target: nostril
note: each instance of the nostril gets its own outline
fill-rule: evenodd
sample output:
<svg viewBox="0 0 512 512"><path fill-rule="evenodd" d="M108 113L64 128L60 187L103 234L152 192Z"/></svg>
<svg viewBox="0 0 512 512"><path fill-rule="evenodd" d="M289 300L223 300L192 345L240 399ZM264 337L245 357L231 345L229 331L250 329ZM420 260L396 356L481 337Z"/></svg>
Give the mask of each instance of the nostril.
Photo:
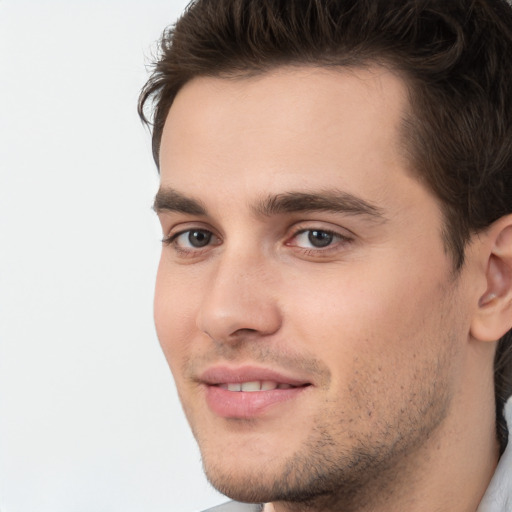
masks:
<svg viewBox="0 0 512 512"><path fill-rule="evenodd" d="M249 328L243 328L235 331L232 335L232 336L241 335L253 334L259 332L255 329Z"/></svg>

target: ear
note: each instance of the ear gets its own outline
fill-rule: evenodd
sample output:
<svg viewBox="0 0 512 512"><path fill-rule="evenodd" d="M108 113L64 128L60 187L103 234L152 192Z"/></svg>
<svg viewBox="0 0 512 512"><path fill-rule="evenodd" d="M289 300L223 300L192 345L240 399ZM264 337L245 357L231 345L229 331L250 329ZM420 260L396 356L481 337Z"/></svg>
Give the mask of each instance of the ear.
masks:
<svg viewBox="0 0 512 512"><path fill-rule="evenodd" d="M486 272L485 276L487 288L479 299L478 307L471 324L471 333L473 337L481 341L496 341L512 328L512 215L507 215L494 222L484 234L485 244L484 255L486 259Z"/></svg>

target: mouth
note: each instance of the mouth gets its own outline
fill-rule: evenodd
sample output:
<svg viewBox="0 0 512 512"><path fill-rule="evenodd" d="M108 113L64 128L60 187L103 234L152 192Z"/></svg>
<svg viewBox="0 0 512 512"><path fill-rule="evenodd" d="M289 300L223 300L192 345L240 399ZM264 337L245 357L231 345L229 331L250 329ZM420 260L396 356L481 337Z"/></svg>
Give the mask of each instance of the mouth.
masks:
<svg viewBox="0 0 512 512"><path fill-rule="evenodd" d="M284 413L290 401L299 398L306 389L312 386L310 382L267 369L250 367L231 368L225 367L215 367L209 369L201 375L200 381L203 385L207 405L214 414L223 418L244 419L254 418L274 414Z"/></svg>
<svg viewBox="0 0 512 512"><path fill-rule="evenodd" d="M290 384L277 382L273 381L249 381L251 382L233 383L226 383L218 384L218 387L225 389L232 392L249 392L270 391L278 389L291 389L302 386L294 386ZM304 384L305 387L310 384Z"/></svg>

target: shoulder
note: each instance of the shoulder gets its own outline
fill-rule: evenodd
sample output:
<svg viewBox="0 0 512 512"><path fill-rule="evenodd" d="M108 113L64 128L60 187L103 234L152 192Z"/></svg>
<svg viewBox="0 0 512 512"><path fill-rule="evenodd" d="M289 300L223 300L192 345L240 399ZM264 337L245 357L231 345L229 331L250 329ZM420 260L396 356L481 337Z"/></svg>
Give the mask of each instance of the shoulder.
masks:
<svg viewBox="0 0 512 512"><path fill-rule="evenodd" d="M202 512L262 512L262 506L258 504L249 504L230 501L230 502L213 507L208 509Z"/></svg>

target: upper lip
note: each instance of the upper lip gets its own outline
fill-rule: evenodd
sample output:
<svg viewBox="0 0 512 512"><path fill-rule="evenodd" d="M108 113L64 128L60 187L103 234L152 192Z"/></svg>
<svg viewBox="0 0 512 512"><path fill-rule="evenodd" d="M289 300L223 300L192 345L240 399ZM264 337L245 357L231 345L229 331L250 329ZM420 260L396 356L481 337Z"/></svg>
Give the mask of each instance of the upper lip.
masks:
<svg viewBox="0 0 512 512"><path fill-rule="evenodd" d="M200 374L199 379L202 383L209 385L216 385L230 383L239 383L259 381L271 381L280 384L287 384L295 387L311 384L306 380L290 376L282 372L267 368L252 366L243 366L233 367L225 366L214 366L210 367Z"/></svg>

